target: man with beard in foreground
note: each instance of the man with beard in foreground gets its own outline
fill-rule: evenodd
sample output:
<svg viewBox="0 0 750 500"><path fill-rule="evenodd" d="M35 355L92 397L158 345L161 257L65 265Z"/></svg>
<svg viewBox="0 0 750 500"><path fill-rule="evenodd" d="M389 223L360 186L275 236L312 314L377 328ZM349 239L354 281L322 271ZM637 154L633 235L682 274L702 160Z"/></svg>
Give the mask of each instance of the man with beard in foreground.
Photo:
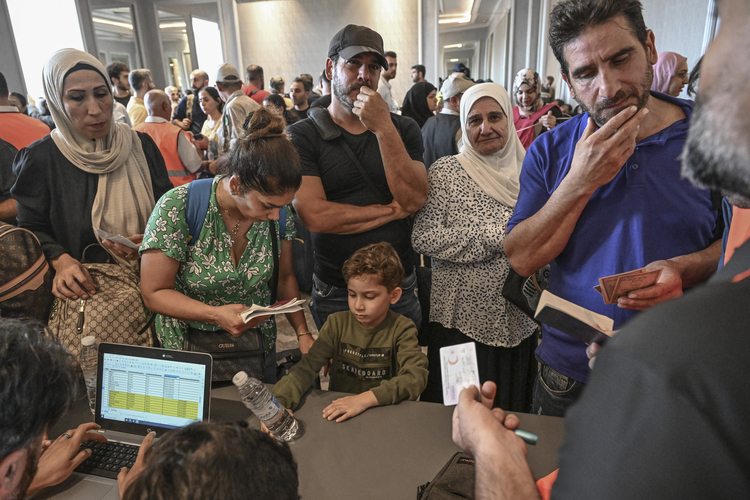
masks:
<svg viewBox="0 0 750 500"><path fill-rule="evenodd" d="M301 160L303 180L294 202L301 219L311 233L315 257L311 309L317 327L321 328L330 313L349 310L347 286L342 273L342 265L355 251L366 245L383 241L390 243L398 254L406 273L401 299L390 308L410 319L419 327L421 312L416 293L416 271L410 237L411 227L408 218L424 205L428 190L427 173L423 161L422 133L414 120L390 113L388 105L377 91L381 67L388 68L381 36L369 28L349 24L336 34L330 42L325 71L332 84L333 98L328 108L314 108L308 111L308 119L293 124L289 129Z"/></svg>
<svg viewBox="0 0 750 500"><path fill-rule="evenodd" d="M683 294L683 290L702 283L716 270L721 246L717 240L718 201L713 204L710 190L697 188L681 177L679 155L684 146L693 103L649 91L657 55L653 33L646 29L638 0L567 0L556 5L550 17L550 44L561 66L561 74L575 99L587 111L537 139L527 152L520 178L520 192L513 216L508 224L505 249L513 268L525 277L551 263L549 292L614 320L614 329L620 328L640 311ZM536 352L541 365L534 389L533 413L562 416L586 385L589 371L584 343L543 324L543 340ZM615 305L607 305L594 288L600 278L645 267L647 271L662 269L657 284L630 293Z"/></svg>
<svg viewBox="0 0 750 500"><path fill-rule="evenodd" d="M0 446L0 500L19 500L50 486L56 485L68 478L76 467L92 454L90 449L80 450L81 443L88 440L107 441L104 436L95 431L100 427L92 422L82 424L76 429L71 429L53 441L47 440L46 431L74 404L77 394L77 380L80 374L75 358L67 352L64 346L45 336L44 325L30 321L4 318L0 320Z"/></svg>
<svg viewBox="0 0 750 500"><path fill-rule="evenodd" d="M559 474L552 490L552 499L743 498L750 489L750 428L747 424L750 404L745 381L750 377L748 325L750 321L750 278L750 242L740 246L726 266L707 284L678 299L659 306L637 317L600 349L587 391L566 417L565 442L558 455ZM697 183L745 200L750 198L750 120L745 112L749 94L743 91L750 76L750 60L735 56L750 50L750 4L745 0L719 0L720 30L703 58L699 96L696 100L687 143L682 157L684 174ZM539 498L525 459L525 444L511 432L520 425L517 417L476 402L476 388L462 392L454 417L454 440L476 458L476 499ZM486 400L495 389L485 384L482 400Z"/></svg>

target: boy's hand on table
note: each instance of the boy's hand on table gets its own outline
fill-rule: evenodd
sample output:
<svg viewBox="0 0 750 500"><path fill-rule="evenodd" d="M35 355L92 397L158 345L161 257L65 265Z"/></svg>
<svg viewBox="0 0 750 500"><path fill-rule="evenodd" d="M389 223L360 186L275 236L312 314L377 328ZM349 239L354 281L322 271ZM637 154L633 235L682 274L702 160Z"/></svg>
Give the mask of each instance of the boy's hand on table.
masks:
<svg viewBox="0 0 750 500"><path fill-rule="evenodd" d="M359 414L371 407L378 406L378 402L373 392L369 391L355 396L349 396L335 400L323 410L323 417L329 420L336 419L336 422L342 422Z"/></svg>

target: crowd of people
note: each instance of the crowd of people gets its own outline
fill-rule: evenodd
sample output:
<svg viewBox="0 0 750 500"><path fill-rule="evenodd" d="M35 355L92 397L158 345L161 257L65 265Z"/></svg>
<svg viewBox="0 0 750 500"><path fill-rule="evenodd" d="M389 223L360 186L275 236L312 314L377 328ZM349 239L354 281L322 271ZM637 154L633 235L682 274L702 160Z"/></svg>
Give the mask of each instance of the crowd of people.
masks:
<svg viewBox="0 0 750 500"><path fill-rule="evenodd" d="M54 272L53 295L61 300L89 299L98 291L83 262L115 262L140 274L143 303L156 314L155 334L164 349L180 349L193 332L241 335L252 326L261 330L265 355L264 379L284 406L293 411L322 368L329 365L332 390L352 393L326 407L323 417L341 422L373 407L406 400L443 401L439 348L474 341L482 386L463 390L453 418L453 440L476 459L476 498L539 498L520 438L513 433L520 421L507 411L566 417L566 435L552 498L636 498L740 496L748 490L745 418L750 407L744 392L745 290L749 273L750 141L742 105L750 65L732 56L749 45L750 8L740 0L720 1L721 29L689 81L687 59L673 52L657 52L657 34L646 28L639 0L562 0L551 10L548 40L577 109L555 99L555 80L526 67L517 73L511 90L490 81L475 80L462 64L437 87L426 81L424 65L411 67L412 86L400 105L392 91L398 60L371 28L349 24L332 37L317 88L308 73L294 78L287 96L283 77L273 77L266 92L263 68L251 64L242 75L232 64L190 74L191 89L155 89L149 71L114 63L105 68L96 57L74 49L58 50L43 67L44 100L38 105L10 92L0 73L0 218L34 232ZM87 423L50 442L44 432L71 404L80 388L74 358L30 319L0 321L0 422L4 436L0 453L0 500L20 498L63 481L90 453L77 450L81 441L105 439ZM226 497L297 498L296 466L288 447L242 425L192 424L153 444L147 435L134 468L119 477L122 498ZM502 295L508 276L534 277L545 271L549 292L612 319L617 333L603 346L587 344L545 324L541 326ZM314 339L302 311L287 315L304 357L286 377L276 380L276 324L272 316L244 322L239 314L250 305L300 297L294 266L295 213L310 232L314 258L310 311L320 334ZM608 306L594 288L600 277L640 269L661 271L656 284L631 291ZM264 481L215 480L219 470L241 470L274 470ZM208 209L196 229L187 205L194 190L205 189ZM432 269L427 314L418 282L425 265ZM91 227L127 237L139 250L99 236ZM696 102L677 96L701 77Z"/></svg>

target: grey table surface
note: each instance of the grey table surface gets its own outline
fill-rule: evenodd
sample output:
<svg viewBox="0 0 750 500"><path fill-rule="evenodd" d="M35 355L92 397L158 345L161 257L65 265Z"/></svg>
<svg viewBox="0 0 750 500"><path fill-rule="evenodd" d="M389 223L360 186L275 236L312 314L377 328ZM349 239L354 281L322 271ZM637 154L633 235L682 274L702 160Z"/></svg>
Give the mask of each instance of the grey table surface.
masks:
<svg viewBox="0 0 750 500"><path fill-rule="evenodd" d="M300 496L304 500L336 500L340 499L363 500L414 500L419 486L430 481L459 448L453 443L451 435L451 419L453 408L433 403L404 401L395 405L372 408L352 419L339 423L323 419L322 411L333 400L347 394L315 390L308 392L295 414L303 427L304 435L289 444L298 464ZM521 428L539 435L537 446L528 446L528 461L535 478L543 477L557 468L556 453L563 440L563 419L519 413ZM246 420L255 428L260 427L257 418L240 402L236 389L232 385L212 389L211 421L227 421ZM84 397L48 434L54 437L83 422L93 420Z"/></svg>

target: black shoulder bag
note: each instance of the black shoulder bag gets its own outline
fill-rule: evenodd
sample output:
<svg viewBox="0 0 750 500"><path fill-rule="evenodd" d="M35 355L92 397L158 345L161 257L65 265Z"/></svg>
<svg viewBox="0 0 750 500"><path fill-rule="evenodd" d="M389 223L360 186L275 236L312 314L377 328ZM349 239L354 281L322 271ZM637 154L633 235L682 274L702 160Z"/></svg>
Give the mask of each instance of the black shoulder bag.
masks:
<svg viewBox="0 0 750 500"><path fill-rule="evenodd" d="M262 379L264 375L265 362L263 334L259 327L251 328L236 337L225 330L208 331L188 326L183 342L183 350L210 353L213 359L212 381L230 381L238 371L245 371L249 376ZM211 179L206 179L203 185L193 182L188 190L186 205L189 227L199 223L201 228L208 207L207 202L200 196L206 194L191 190L196 183L196 190L208 187L208 193L210 198ZM270 220L270 226L273 260L273 274L271 284L271 304L276 302L279 275L278 238L275 221ZM200 229L195 230L191 229L191 237L196 241L200 233ZM191 224L192 219L196 219L196 224ZM191 196L191 191L196 194ZM204 202L206 205L203 211Z"/></svg>
<svg viewBox="0 0 750 500"><path fill-rule="evenodd" d="M433 480L419 487L417 493L417 500L445 500L474 499L475 473L475 463L473 457L461 452L456 452L435 477Z"/></svg>

